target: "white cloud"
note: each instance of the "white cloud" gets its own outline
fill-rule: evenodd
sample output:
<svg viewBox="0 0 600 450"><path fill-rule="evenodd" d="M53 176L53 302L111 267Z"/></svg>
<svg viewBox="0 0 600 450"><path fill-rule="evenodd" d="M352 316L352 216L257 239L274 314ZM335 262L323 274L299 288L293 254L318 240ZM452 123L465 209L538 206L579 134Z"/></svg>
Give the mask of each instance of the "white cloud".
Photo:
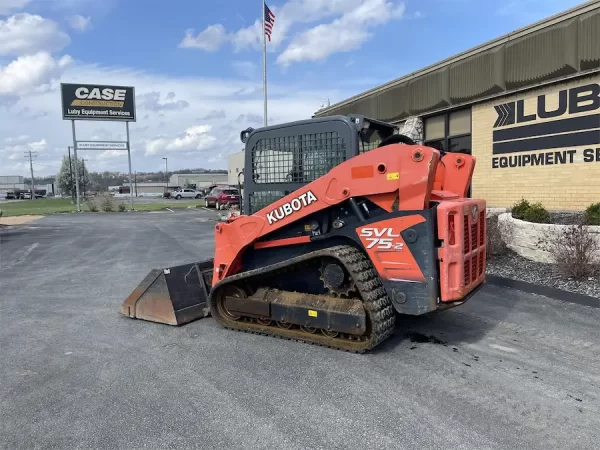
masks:
<svg viewBox="0 0 600 450"><path fill-rule="evenodd" d="M15 143L21 143L29 139L29 135L18 135L20 136L12 137L8 137L4 139L4 142L8 144Z"/></svg>
<svg viewBox="0 0 600 450"><path fill-rule="evenodd" d="M153 155L162 152L170 152L174 151L185 152L207 151L218 139L214 136L209 134L212 128L212 125L196 125L189 128L180 136L172 138L162 137L148 141L146 144L146 155Z"/></svg>
<svg viewBox="0 0 600 450"><path fill-rule="evenodd" d="M122 157L124 156L124 152L121 150L106 150L99 154L96 158L96 159L100 160L104 160L117 158Z"/></svg>
<svg viewBox="0 0 600 450"><path fill-rule="evenodd" d="M150 92L137 96L136 106L142 109L154 111L171 110L182 110L190 106L189 102L184 100L160 102L160 92ZM166 100L172 100L175 96L175 92L169 92L166 97Z"/></svg>
<svg viewBox="0 0 600 450"><path fill-rule="evenodd" d="M312 23L345 14L361 6L364 0L290 0L279 8L275 7L271 8L276 17L268 48L269 51L274 51L285 41L291 28L295 25ZM257 20L251 25L241 29L232 34L231 38L235 51L240 51L249 48L260 49L263 41L262 34L262 20Z"/></svg>
<svg viewBox="0 0 600 450"><path fill-rule="evenodd" d="M47 145L46 139L42 139L38 141L24 142L28 139L21 139L22 135L18 139L18 143L16 142L12 145L0 146L0 157L5 160L14 161L13 165L17 165L21 164L29 151L37 152L36 157L44 156L42 152L46 151ZM1 166L7 165L11 165L4 162Z"/></svg>
<svg viewBox="0 0 600 450"><path fill-rule="evenodd" d="M74 15L69 18L69 25L74 29L80 31L86 31L91 25L91 17L86 17L79 15Z"/></svg>
<svg viewBox="0 0 600 450"><path fill-rule="evenodd" d="M287 41L288 35L294 26L301 24L308 24L333 19L330 23L320 23L293 36L291 42L277 60L280 65L287 66L295 62L311 60L323 60L333 53L355 50L371 37L369 30L373 27L403 17L405 4L394 0L289 0L280 7L271 8L276 17L270 41L267 45L268 52L276 51ZM195 38L189 29L180 46L188 48L198 48L208 51L216 51L229 41L236 53L248 49L260 50L263 44L262 21L258 19L249 26L228 33L221 24L211 25Z"/></svg>
<svg viewBox="0 0 600 450"><path fill-rule="evenodd" d="M27 144L30 150L32 151L39 152L45 150L47 145L46 140L47 139L43 139L41 140L36 142L32 142L28 144Z"/></svg>
<svg viewBox="0 0 600 450"><path fill-rule="evenodd" d="M5 20L0 20L0 55L15 55L30 54L42 51L52 52L61 50L70 43L70 39L68 35L61 30L55 22L37 15L32 15L27 13L23 13L12 16Z"/></svg>
<svg viewBox="0 0 600 450"><path fill-rule="evenodd" d="M160 169L161 157L169 155L169 169L201 167L226 169L228 155L241 149L240 132L250 126L261 126L263 113L262 80L251 80L233 76L223 79L183 76L170 76L124 68L107 68L97 65L72 62L50 81L42 80L45 85L43 89L32 80L19 84L27 86L13 102L0 107L0 159L3 173L27 175L28 166L16 165L24 160L22 152L15 161L6 160L8 150L2 147L45 141L46 149L37 157L36 175L56 174L53 162L67 153L66 146L72 145L71 123L61 119L59 82L93 83L100 79L107 84L135 86L137 95L155 98L159 92L159 104L184 100L190 104L186 109L164 109L158 112L143 112L138 103L138 121L131 124L132 168L139 171ZM329 89L321 83L318 88L307 87L302 80L297 83L269 82L269 123L279 123L310 118L325 97L335 102L348 97L357 90L366 90L370 85L354 85L342 88L337 82L332 83L333 88ZM125 140L125 127L123 123L80 121L76 126L78 140ZM107 153L87 151L82 156L90 160L89 170L99 171L110 170L126 172L128 168L126 152ZM17 138L22 135L30 136L20 142L1 142L8 137Z"/></svg>
<svg viewBox="0 0 600 450"><path fill-rule="evenodd" d="M203 120L203 121L207 120L216 119L224 119L227 117L225 111L223 110L212 110L197 120Z"/></svg>
<svg viewBox="0 0 600 450"><path fill-rule="evenodd" d="M357 49L370 37L369 28L385 23L393 19L401 18L404 13L404 4L397 4L388 0L365 0L361 5L345 13L340 18L328 23L319 25L297 35L283 52L277 57L277 63L285 67L295 62L310 61L323 61L331 54L339 52L345 52Z"/></svg>
<svg viewBox="0 0 600 450"><path fill-rule="evenodd" d="M25 6L31 2L31 0L0 0L0 15L6 15L10 13L15 10L21 10Z"/></svg>
<svg viewBox="0 0 600 450"><path fill-rule="evenodd" d="M184 39L180 42L179 47L184 48L196 48L211 52L218 50L227 39L227 34L223 25L219 24L208 26L205 30L201 32L196 36L194 36L194 30L192 29L187 30Z"/></svg>
<svg viewBox="0 0 600 450"><path fill-rule="evenodd" d="M72 60L70 56L66 55L57 60L52 57L49 53L43 52L32 55L22 56L4 67L0 67L0 95L21 95L47 87L52 81L60 77L66 68L71 64Z"/></svg>

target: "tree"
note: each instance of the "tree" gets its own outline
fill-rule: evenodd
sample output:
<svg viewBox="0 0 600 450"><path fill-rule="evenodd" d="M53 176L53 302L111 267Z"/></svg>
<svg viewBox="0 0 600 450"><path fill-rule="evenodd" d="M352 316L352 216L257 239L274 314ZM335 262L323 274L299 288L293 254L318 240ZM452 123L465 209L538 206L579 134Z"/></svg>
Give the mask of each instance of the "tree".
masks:
<svg viewBox="0 0 600 450"><path fill-rule="evenodd" d="M56 178L56 182L60 191L64 194L69 195L74 198L76 194L75 171L75 157L72 155L69 162L69 156L64 156L62 161L61 168ZM89 192L89 174L84 161L78 158L78 168L79 176L78 176L80 191L80 195L83 195L83 188L84 184Z"/></svg>

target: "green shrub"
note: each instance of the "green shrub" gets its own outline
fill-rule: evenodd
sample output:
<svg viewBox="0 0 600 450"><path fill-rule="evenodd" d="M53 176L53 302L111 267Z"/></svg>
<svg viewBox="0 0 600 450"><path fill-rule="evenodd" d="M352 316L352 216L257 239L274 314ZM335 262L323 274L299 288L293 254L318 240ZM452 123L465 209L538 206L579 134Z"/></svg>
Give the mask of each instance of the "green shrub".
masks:
<svg viewBox="0 0 600 450"><path fill-rule="evenodd" d="M98 211L98 207L92 202L88 204L88 208L90 212L96 212Z"/></svg>
<svg viewBox="0 0 600 450"><path fill-rule="evenodd" d="M116 204L115 200L113 196L105 193L95 197L93 202L96 208L105 212L110 212L115 210Z"/></svg>
<svg viewBox="0 0 600 450"><path fill-rule="evenodd" d="M535 223L550 223L551 219L550 213L538 202L538 203L531 204L529 208L525 210L523 220L528 222Z"/></svg>
<svg viewBox="0 0 600 450"><path fill-rule="evenodd" d="M512 217L516 219L523 220L524 220L525 214L527 210L531 207L531 205L527 200L523 199L522 200L514 205L511 209Z"/></svg>
<svg viewBox="0 0 600 450"><path fill-rule="evenodd" d="M595 225L600 226L600 203L596 203L590 205L585 211L584 216L584 220L586 225Z"/></svg>
<svg viewBox="0 0 600 450"><path fill-rule="evenodd" d="M551 223L551 215L543 206L540 202L534 203L533 204L523 198L522 200L514 205L511 209L511 211L513 218L534 223Z"/></svg>
<svg viewBox="0 0 600 450"><path fill-rule="evenodd" d="M121 212L125 211L126 208L125 204L121 203L120 203L118 207L118 210Z"/></svg>

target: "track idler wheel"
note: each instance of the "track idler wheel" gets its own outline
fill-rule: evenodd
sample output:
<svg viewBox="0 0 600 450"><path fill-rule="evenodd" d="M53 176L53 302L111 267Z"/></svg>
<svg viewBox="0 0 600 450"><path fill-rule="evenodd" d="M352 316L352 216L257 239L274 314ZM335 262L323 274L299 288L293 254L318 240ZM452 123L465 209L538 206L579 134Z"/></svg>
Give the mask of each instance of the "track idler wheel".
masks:
<svg viewBox="0 0 600 450"><path fill-rule="evenodd" d="M248 298L247 293L241 288L237 286L233 285L229 285L224 288L224 291L217 304L219 311L222 315L227 317L228 319L236 321L241 320L242 316L232 312L226 307L224 300L227 296L239 298Z"/></svg>

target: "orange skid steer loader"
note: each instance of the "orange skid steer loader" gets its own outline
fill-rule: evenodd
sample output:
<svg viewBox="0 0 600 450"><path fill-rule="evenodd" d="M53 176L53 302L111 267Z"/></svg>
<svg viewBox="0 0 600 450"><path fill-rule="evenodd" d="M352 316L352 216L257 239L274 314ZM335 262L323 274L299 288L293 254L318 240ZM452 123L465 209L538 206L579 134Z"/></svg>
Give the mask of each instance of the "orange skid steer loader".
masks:
<svg viewBox="0 0 600 450"><path fill-rule="evenodd" d="M476 160L469 155L443 152L415 143L392 125L356 115L317 118L242 132L242 140L246 145L242 212L214 226L215 251L211 259L152 271L124 302L120 313L133 318L178 325L209 315L227 329L277 336L353 352L365 352L377 346L392 334L397 314L420 315L461 305L485 283L486 245L486 201L467 197Z"/></svg>

